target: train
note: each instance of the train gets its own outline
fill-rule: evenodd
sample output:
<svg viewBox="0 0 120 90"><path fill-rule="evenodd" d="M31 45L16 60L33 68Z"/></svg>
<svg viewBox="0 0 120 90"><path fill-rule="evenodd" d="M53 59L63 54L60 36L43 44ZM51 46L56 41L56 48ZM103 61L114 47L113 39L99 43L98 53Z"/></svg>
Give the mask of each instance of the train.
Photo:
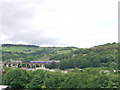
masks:
<svg viewBox="0 0 120 90"><path fill-rule="evenodd" d="M60 61L30 61L30 63L50 63L55 62L56 63L60 63Z"/></svg>

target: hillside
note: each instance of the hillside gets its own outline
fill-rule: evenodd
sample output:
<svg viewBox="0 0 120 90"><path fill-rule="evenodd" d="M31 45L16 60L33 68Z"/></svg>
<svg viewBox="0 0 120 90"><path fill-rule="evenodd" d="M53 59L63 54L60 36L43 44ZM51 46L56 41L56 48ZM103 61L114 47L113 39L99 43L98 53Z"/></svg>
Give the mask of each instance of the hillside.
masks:
<svg viewBox="0 0 120 90"><path fill-rule="evenodd" d="M32 60L49 60L51 56L53 56L55 54L59 54L64 53L64 54L69 52L73 50L74 50L78 49L74 47L41 47L33 45L23 45L7 44L3 44L2 47L2 57L3 61L10 61L11 59L14 60L22 60L24 62L28 62Z"/></svg>
<svg viewBox="0 0 120 90"><path fill-rule="evenodd" d="M107 43L107 44L95 46L95 47L88 48L84 48L68 47L41 47L33 45L21 45L7 44L3 44L2 47L2 57L3 61L10 61L11 59L14 60L22 60L24 62L28 62L32 60L61 60L61 63L58 65L52 66L54 65L48 65L45 67L54 68L58 68L63 69L79 67L79 68L94 67L104 67L115 68L117 67L118 55L118 44L116 43Z"/></svg>

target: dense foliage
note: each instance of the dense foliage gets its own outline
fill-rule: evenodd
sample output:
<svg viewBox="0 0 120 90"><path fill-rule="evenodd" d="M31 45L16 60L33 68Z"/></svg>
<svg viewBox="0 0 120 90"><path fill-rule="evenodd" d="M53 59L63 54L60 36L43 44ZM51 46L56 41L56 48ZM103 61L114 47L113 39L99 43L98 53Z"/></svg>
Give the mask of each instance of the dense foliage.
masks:
<svg viewBox="0 0 120 90"><path fill-rule="evenodd" d="M118 55L118 44L114 43L110 44L107 44L91 48L85 49L79 49L63 54L58 54L51 56L50 60L51 59L56 59L61 60L61 62L59 66L58 64L58 68L62 69L66 69L78 67L79 68L94 67L108 67L113 69L117 69ZM51 66L52 68L52 65Z"/></svg>
<svg viewBox="0 0 120 90"><path fill-rule="evenodd" d="M3 77L3 84L8 85L9 85L14 88L46 88L117 88L119 84L120 81L119 80L116 73L113 72L100 74L98 68L95 69L91 68L83 69L82 73L79 69L75 68L73 71L66 74L64 74L60 72L51 72L42 70L30 71L23 70L19 69L5 69Z"/></svg>

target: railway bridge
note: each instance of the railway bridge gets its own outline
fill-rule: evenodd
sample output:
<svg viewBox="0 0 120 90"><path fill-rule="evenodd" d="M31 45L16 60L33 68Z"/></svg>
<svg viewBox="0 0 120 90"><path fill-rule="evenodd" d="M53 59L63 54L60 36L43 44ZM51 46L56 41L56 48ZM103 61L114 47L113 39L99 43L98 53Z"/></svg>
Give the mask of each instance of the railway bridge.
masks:
<svg viewBox="0 0 120 90"><path fill-rule="evenodd" d="M58 63L60 63L60 61L55 61L51 60L53 61L35 61L25 62L27 63L23 62L19 61L20 62L16 61L12 62L14 61L11 62L5 62L1 63L4 65L2 66L10 67L14 67L19 68L23 67L34 68L38 67L45 68L45 65L53 62Z"/></svg>

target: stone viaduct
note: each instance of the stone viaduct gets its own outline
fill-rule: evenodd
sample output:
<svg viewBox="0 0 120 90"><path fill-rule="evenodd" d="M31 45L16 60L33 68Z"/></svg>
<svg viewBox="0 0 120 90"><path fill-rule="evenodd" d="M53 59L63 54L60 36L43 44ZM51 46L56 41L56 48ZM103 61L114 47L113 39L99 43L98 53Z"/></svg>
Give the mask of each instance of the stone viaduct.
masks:
<svg viewBox="0 0 120 90"><path fill-rule="evenodd" d="M39 67L44 68L46 64L53 63L51 62L60 63L60 61L55 61L51 60L53 61L35 61L25 62L27 63L20 61L16 61L6 62L2 62L2 66L10 67L14 67L18 68L23 67L34 68Z"/></svg>

